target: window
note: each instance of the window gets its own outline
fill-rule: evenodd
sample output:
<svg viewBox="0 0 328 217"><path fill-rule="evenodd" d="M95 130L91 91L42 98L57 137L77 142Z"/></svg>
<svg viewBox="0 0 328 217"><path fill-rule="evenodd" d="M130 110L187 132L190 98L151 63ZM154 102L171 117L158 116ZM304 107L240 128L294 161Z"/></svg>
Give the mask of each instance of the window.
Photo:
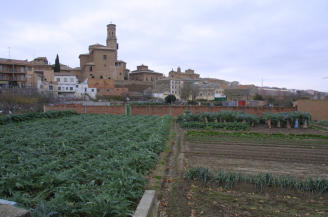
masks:
<svg viewBox="0 0 328 217"><path fill-rule="evenodd" d="M103 76L101 74L100 79L103 79Z"/></svg>
<svg viewBox="0 0 328 217"><path fill-rule="evenodd" d="M94 89L91 89L91 92L94 92Z"/></svg>
<svg viewBox="0 0 328 217"><path fill-rule="evenodd" d="M111 78L112 77L108 77L109 81Z"/></svg>
<svg viewBox="0 0 328 217"><path fill-rule="evenodd" d="M107 89L105 90L108 92L111 90Z"/></svg>
<svg viewBox="0 0 328 217"><path fill-rule="evenodd" d="M65 82L67 82L67 78L65 76L64 81Z"/></svg>
<svg viewBox="0 0 328 217"><path fill-rule="evenodd" d="M61 87L59 85L58 90L61 90Z"/></svg>
<svg viewBox="0 0 328 217"><path fill-rule="evenodd" d="M66 90L68 90L68 87L66 87Z"/></svg>
<svg viewBox="0 0 328 217"><path fill-rule="evenodd" d="M20 72L23 73L25 72L25 67L20 67Z"/></svg>
<svg viewBox="0 0 328 217"><path fill-rule="evenodd" d="M60 82L60 78L56 78L56 81L59 82Z"/></svg>
<svg viewBox="0 0 328 217"><path fill-rule="evenodd" d="M84 88L84 92L86 93L87 92L87 88Z"/></svg>
<svg viewBox="0 0 328 217"><path fill-rule="evenodd" d="M28 71L31 71L32 69L32 67L30 65L28 68Z"/></svg>
<svg viewBox="0 0 328 217"><path fill-rule="evenodd" d="M90 73L92 70L93 72L93 69L91 65L89 68Z"/></svg>
<svg viewBox="0 0 328 217"><path fill-rule="evenodd" d="M4 79L3 78L3 75L1 73L0 75L0 80Z"/></svg>
<svg viewBox="0 0 328 217"><path fill-rule="evenodd" d="M122 75L122 72L120 72L120 75Z"/></svg>
<svg viewBox="0 0 328 217"><path fill-rule="evenodd" d="M78 86L80 85L76 85L76 88L80 87Z"/></svg>
<svg viewBox="0 0 328 217"><path fill-rule="evenodd" d="M53 86L51 85L49 85L49 90L52 91L53 90Z"/></svg>
<svg viewBox="0 0 328 217"><path fill-rule="evenodd" d="M105 67L108 65L104 64L104 68Z"/></svg>
<svg viewBox="0 0 328 217"><path fill-rule="evenodd" d="M43 89L43 85L40 85L40 89Z"/></svg>
<svg viewBox="0 0 328 217"><path fill-rule="evenodd" d="M106 60L107 60L107 55L103 55L103 59Z"/></svg>
<svg viewBox="0 0 328 217"><path fill-rule="evenodd" d="M74 82L74 78L70 78L70 82Z"/></svg>
<svg viewBox="0 0 328 217"><path fill-rule="evenodd" d="M70 87L70 90L73 90L73 87Z"/></svg>
<svg viewBox="0 0 328 217"><path fill-rule="evenodd" d="M3 69L3 66L1 64L0 66L0 71L4 70Z"/></svg>

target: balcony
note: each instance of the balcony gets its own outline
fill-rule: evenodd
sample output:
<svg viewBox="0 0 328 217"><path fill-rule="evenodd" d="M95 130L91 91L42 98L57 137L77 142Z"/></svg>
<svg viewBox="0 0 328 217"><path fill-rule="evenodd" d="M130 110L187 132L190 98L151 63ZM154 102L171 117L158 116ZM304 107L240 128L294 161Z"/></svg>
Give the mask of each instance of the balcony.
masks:
<svg viewBox="0 0 328 217"><path fill-rule="evenodd" d="M25 82L26 80L26 78L11 77L4 77L0 76L0 80L3 81L10 81Z"/></svg>

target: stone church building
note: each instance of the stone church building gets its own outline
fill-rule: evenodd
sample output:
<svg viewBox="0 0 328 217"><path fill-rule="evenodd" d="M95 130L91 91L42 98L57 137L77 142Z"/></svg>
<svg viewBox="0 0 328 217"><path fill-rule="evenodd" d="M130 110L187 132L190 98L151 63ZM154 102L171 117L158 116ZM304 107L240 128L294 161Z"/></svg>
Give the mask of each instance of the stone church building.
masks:
<svg viewBox="0 0 328 217"><path fill-rule="evenodd" d="M107 27L107 35L106 46L99 44L89 45L89 53L79 55L80 61L80 67L81 71L80 80L91 79L96 79L119 80L127 80L129 70L126 69L126 62L118 60L118 50L119 46L117 42L116 31L116 24L108 24Z"/></svg>

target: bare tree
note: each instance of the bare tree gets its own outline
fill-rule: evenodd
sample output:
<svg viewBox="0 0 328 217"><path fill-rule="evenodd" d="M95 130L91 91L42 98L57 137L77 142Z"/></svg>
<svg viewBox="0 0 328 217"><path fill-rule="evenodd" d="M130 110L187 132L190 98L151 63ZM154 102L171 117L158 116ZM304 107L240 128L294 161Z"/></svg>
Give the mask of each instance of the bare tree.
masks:
<svg viewBox="0 0 328 217"><path fill-rule="evenodd" d="M181 90L181 99L187 100L189 99L191 94L192 94L192 84L190 82L186 81L183 84L183 86Z"/></svg>
<svg viewBox="0 0 328 217"><path fill-rule="evenodd" d="M191 92L192 100L195 101L197 96L199 95L200 89L198 85L194 83L191 85L192 89L191 87Z"/></svg>

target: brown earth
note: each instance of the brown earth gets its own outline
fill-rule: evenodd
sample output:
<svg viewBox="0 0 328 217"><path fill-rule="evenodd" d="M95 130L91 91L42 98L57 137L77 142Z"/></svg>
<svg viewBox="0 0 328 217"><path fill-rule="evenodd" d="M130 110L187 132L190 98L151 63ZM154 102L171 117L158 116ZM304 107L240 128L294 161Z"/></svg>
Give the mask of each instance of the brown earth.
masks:
<svg viewBox="0 0 328 217"><path fill-rule="evenodd" d="M210 137L189 139L185 140L185 132L177 127L176 153L174 155L179 157L174 158L170 164L176 166L169 168L176 171L165 187L159 210L160 216L192 217L239 216L328 216L328 193L320 195L316 194L284 191L277 189L267 188L261 193L251 185L241 184L230 189L225 189L221 187L208 184L204 185L194 181L187 180L183 175L183 171L191 167L201 166L216 170L236 171L245 174L272 173L278 175L288 175L301 178L308 177L320 177L328 178L328 142L324 139L296 139L274 138L238 138L225 135L219 138ZM304 129L302 133L311 134L323 134L312 129ZM278 129L280 133L288 134L300 131ZM259 132L266 132L266 130L255 129Z"/></svg>

